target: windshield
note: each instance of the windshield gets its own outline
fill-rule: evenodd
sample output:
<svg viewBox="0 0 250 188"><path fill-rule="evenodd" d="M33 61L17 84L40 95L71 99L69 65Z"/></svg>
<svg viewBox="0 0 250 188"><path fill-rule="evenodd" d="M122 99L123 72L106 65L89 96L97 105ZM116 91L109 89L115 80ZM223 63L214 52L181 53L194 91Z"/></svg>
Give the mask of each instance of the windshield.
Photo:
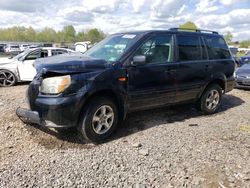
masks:
<svg viewBox="0 0 250 188"><path fill-rule="evenodd" d="M91 57L103 59L109 62L114 62L118 60L137 40L138 36L134 34L122 34L118 35L113 35L106 38L96 45L94 46L83 54Z"/></svg>
<svg viewBox="0 0 250 188"><path fill-rule="evenodd" d="M19 58L24 56L28 54L30 51L31 50L27 50L23 51L23 52L19 54L12 58L16 59L20 59Z"/></svg>

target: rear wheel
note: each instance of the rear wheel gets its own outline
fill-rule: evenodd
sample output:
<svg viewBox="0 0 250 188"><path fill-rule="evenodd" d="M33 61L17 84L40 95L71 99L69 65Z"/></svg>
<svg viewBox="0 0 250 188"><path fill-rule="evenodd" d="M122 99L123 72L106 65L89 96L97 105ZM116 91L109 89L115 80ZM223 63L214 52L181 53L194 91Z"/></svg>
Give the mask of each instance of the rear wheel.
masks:
<svg viewBox="0 0 250 188"><path fill-rule="evenodd" d="M7 87L15 85L17 80L15 75L11 72L7 70L0 70L0 86L5 87Z"/></svg>
<svg viewBox="0 0 250 188"><path fill-rule="evenodd" d="M84 111L79 126L79 130L81 134L82 137L86 140L88 140L94 142L100 142L108 138L115 129L117 125L118 119L118 113L117 108L115 104L112 99L104 97L99 97L101 98L96 98L91 100Z"/></svg>
<svg viewBox="0 0 250 188"><path fill-rule="evenodd" d="M215 113L218 109L220 105L222 96L222 88L217 84L213 84L209 86L208 86L204 92L203 93L197 104L197 108L204 114L210 114Z"/></svg>

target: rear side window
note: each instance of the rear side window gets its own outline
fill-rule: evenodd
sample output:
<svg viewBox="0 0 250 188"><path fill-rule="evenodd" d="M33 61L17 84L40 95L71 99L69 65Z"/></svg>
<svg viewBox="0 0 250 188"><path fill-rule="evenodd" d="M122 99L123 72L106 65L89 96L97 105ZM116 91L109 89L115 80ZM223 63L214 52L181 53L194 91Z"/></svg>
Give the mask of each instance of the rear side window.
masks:
<svg viewBox="0 0 250 188"><path fill-rule="evenodd" d="M201 60L202 58L202 51L200 43L200 40L198 36L191 36L177 35L177 43L179 54L179 59L180 61L184 61Z"/></svg>
<svg viewBox="0 0 250 188"><path fill-rule="evenodd" d="M231 56L228 48L226 43L225 43L224 39L220 37L216 37L204 36L204 38L207 48L209 59L227 59L231 58Z"/></svg>

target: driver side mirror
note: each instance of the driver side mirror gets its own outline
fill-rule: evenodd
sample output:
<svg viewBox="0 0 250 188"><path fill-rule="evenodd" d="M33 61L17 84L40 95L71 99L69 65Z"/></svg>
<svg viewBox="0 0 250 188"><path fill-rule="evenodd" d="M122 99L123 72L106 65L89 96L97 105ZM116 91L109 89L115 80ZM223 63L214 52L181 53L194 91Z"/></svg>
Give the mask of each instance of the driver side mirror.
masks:
<svg viewBox="0 0 250 188"><path fill-rule="evenodd" d="M131 64L133 66L142 65L146 64L146 56L140 55L136 56L134 56L132 61Z"/></svg>

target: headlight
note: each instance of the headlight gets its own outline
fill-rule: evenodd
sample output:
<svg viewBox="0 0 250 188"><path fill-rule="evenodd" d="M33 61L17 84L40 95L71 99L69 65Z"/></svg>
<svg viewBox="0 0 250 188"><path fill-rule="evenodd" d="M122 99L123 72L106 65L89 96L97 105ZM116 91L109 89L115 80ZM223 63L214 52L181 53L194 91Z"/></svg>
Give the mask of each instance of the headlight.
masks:
<svg viewBox="0 0 250 188"><path fill-rule="evenodd" d="M53 77L47 78L43 80L41 85L40 88L40 92L46 94L58 94L62 92L67 88L68 88L71 83L71 79L70 75L65 75L67 76Z"/></svg>

